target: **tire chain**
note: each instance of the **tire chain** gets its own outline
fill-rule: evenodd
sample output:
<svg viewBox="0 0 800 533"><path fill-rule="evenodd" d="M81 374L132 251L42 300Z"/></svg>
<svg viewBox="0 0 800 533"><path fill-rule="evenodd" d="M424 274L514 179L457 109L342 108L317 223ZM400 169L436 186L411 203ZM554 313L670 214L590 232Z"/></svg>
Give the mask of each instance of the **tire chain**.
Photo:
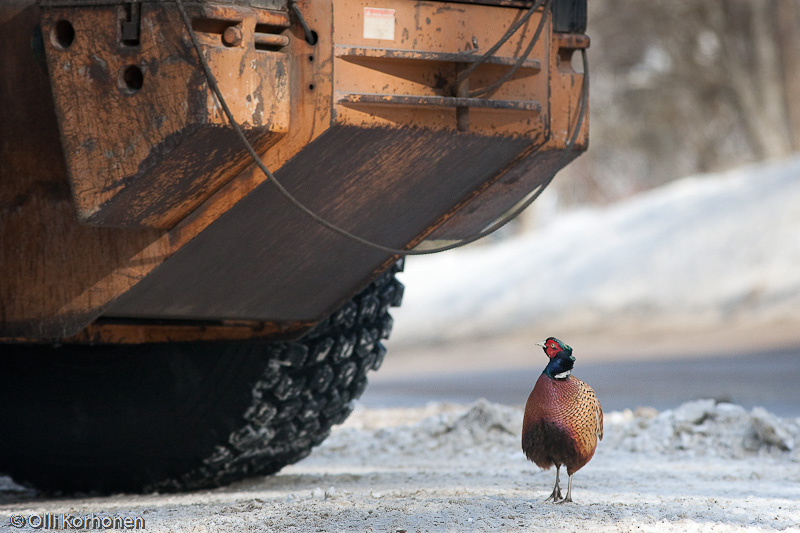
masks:
<svg viewBox="0 0 800 533"><path fill-rule="evenodd" d="M319 324L302 339L292 342L268 343L265 348L267 364L262 374L252 387L252 403L242 415L243 425L230 434L227 443L217 445L212 454L202 461L202 466L180 477L159 482L146 490L167 492L215 487L254 475L268 475L302 459L327 438L333 425L342 423L353 410L353 401L361 396L367 386L366 372L380 368L387 351L380 340L389 338L393 323L388 308L401 305L404 287L394 276L404 267L401 260L345 305Z"/></svg>

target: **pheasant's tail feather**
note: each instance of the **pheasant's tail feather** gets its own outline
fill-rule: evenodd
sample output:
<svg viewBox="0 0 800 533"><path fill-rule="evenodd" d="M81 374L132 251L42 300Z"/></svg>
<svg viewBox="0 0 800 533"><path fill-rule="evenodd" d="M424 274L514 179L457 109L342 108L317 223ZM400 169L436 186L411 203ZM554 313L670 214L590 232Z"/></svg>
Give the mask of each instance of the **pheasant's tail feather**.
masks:
<svg viewBox="0 0 800 533"><path fill-rule="evenodd" d="M596 433L599 440L603 439L604 430L603 425L603 413L601 405L598 399L595 397L594 402L595 400L595 409L597 421L597 426Z"/></svg>
<svg viewBox="0 0 800 533"><path fill-rule="evenodd" d="M594 390L589 385L584 382L580 381L582 392L582 397L581 402L585 411L590 419L594 414L594 435L598 440L602 440L603 436L603 414L601 405Z"/></svg>

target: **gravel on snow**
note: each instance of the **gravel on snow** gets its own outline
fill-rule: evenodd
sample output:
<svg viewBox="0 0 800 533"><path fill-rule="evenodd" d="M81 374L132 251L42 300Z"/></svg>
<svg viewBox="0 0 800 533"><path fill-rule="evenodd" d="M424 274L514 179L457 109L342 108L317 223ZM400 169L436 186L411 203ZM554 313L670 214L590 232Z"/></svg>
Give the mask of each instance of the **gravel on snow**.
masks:
<svg viewBox="0 0 800 533"><path fill-rule="evenodd" d="M519 443L522 409L480 401L470 405L432 404L424 408L367 409L361 407L306 459L269 478L260 477L220 489L184 494L169 494L62 497L40 495L0 477L0 530L14 530L9 523L14 514L69 513L80 515L144 517L148 532L335 531L398 532L439 531L800 531L800 419L781 419L759 408L748 411L737 405L701 400L660 412L648 408L605 414L605 436L593 460L574 476L573 504L558 505L543 501L552 489L554 470L542 471L524 459Z"/></svg>

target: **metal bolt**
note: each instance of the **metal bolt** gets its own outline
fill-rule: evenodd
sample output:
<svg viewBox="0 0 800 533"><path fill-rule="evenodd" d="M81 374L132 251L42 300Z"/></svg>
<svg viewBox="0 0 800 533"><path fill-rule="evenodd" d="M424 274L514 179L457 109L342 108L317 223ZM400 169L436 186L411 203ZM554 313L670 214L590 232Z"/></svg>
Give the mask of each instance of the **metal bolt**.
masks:
<svg viewBox="0 0 800 533"><path fill-rule="evenodd" d="M224 32L222 38L223 42L228 46L238 46L242 41L243 37L241 29L237 26L229 26Z"/></svg>

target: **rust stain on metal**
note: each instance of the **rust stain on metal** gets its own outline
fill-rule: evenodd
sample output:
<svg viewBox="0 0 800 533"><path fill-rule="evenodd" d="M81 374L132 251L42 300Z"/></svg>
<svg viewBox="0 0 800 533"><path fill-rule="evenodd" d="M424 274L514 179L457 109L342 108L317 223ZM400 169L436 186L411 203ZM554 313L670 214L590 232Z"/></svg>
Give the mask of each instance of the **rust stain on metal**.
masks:
<svg viewBox="0 0 800 533"><path fill-rule="evenodd" d="M334 28L335 54L334 83L338 106L335 110L337 121L364 127L371 125L401 125L442 130L477 132L492 136L536 136L544 131L548 122L547 96L549 79L542 72L550 54L550 36L541 39L510 78L487 97L470 99L467 92L490 85L518 63L519 51L526 48L542 15L536 12L525 26L471 73L468 79L452 92L458 74L466 65L479 61L482 51L487 50L503 36L507 27L514 23L522 11L486 5L452 5L440 2L418 3L407 9L396 9L396 22L400 38L393 41L366 39L362 31L365 1L351 0L334 4L334 19L349 21ZM395 104L395 109L367 109L364 105ZM519 111L517 116L505 110ZM428 28L442 28L433 32Z"/></svg>
<svg viewBox="0 0 800 533"><path fill-rule="evenodd" d="M221 321L217 323L198 324L164 323L143 321L139 322L115 321L105 319L88 326L77 334L63 339L62 344L131 344L204 341L208 342L259 339L279 340L286 341L297 339L313 327L314 323L280 323L233 321Z"/></svg>
<svg viewBox="0 0 800 533"><path fill-rule="evenodd" d="M590 39L588 35L582 34L572 34L560 33L555 35L556 44L559 48L580 49L584 49L590 47Z"/></svg>
<svg viewBox="0 0 800 533"><path fill-rule="evenodd" d="M383 59L395 59L444 62L451 63L474 63L480 59L480 54L464 52L439 52L419 50L411 50L387 48L340 46L335 46L335 52L336 56L352 61L356 61L360 58ZM491 56L484 61L489 65L512 66L517 64L518 59L514 57L505 57ZM541 70L541 61L534 58L529 58L520 63L520 69Z"/></svg>
<svg viewBox="0 0 800 533"><path fill-rule="evenodd" d="M24 339L58 339L76 332L92 321L111 298L127 290L151 268L166 258L166 248L159 243L163 232L148 230L126 230L90 227L79 223L75 213L47 72L29 51L34 28L40 19L40 9L32 4L0 3L0 56L6 60L8 83L0 83L0 100L8 104L0 107L0 193L0 326L0 337ZM103 152L88 141L83 143L83 150ZM64 308L77 301L81 303L68 311Z"/></svg>
<svg viewBox="0 0 800 533"><path fill-rule="evenodd" d="M213 96L209 92L175 5L148 3L141 8L141 33L137 47L118 41L118 12L115 6L87 8L51 8L44 11L42 25L45 35L57 32L57 25L69 21L78 38L66 49L48 40L45 44L66 158L79 215L85 222L101 226L170 228L249 164L249 157L232 135L226 150L202 150L220 138L214 131L227 124ZM288 28L288 15L236 6L202 5L191 12L195 31L206 52L207 59L229 101L237 121L250 130L255 146L261 151L288 131L290 102L285 80L270 75L287 60L279 49L288 45L288 36L278 34ZM255 33L258 25L277 33ZM91 150L84 149L91 140ZM260 49L266 43L270 50Z"/></svg>
<svg viewBox="0 0 800 533"><path fill-rule="evenodd" d="M534 101L502 100L462 97L378 94L338 93L335 102L346 105L380 105L403 106L417 108L429 107L456 108L462 107L469 108L483 108L497 110L540 112L542 108L541 103Z"/></svg>

